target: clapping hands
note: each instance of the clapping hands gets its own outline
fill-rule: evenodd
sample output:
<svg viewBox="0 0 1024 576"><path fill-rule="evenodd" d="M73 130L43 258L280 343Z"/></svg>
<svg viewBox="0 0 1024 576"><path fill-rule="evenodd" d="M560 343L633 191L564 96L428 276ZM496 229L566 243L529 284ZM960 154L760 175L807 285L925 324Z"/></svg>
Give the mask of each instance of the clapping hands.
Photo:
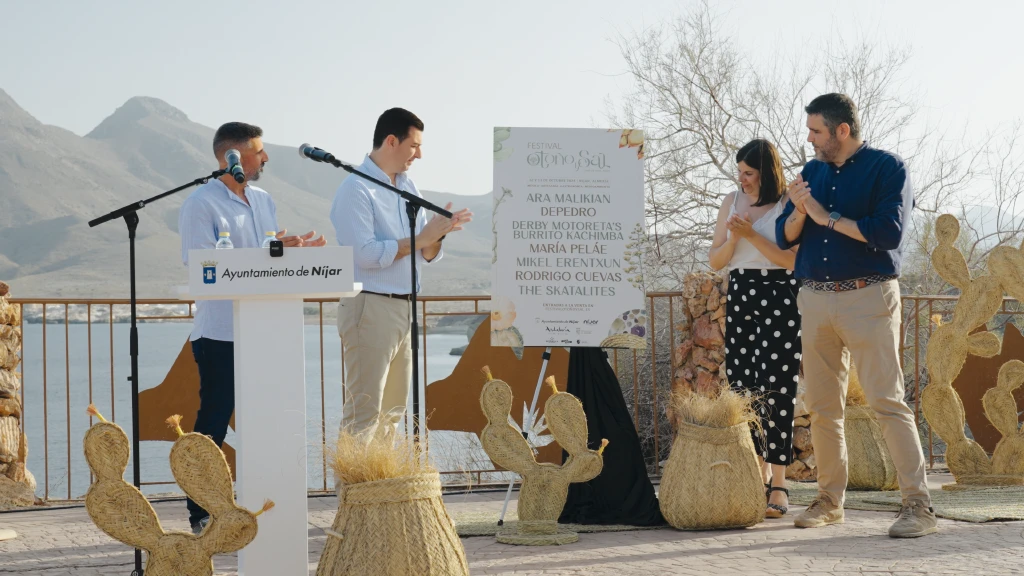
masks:
<svg viewBox="0 0 1024 576"><path fill-rule="evenodd" d="M787 189L787 194L790 200L794 205L796 210L803 214L808 214L805 205L808 199L813 199L811 196L811 190L809 184L803 180L802 175L800 175L790 183Z"/></svg>
<svg viewBox="0 0 1024 576"><path fill-rule="evenodd" d="M436 242L449 233L462 230L464 225L472 221L473 214L467 209L463 209L456 212L449 218L436 214L430 219L424 228L422 235L426 238L432 240L430 243ZM445 207L445 210L451 210L453 204L449 202Z"/></svg>
<svg viewBox="0 0 1024 576"><path fill-rule="evenodd" d="M320 247L326 245L326 240L322 234L317 238L313 239L316 231L311 231L304 235L298 236L294 235L290 236L286 235L288 229L282 229L276 236L278 240L282 241L284 247Z"/></svg>
<svg viewBox="0 0 1024 576"><path fill-rule="evenodd" d="M787 192L790 200L794 205L796 210L801 213L809 216L812 220L823 226L829 219L828 211L811 195L811 189L808 183L804 181L801 175L788 186Z"/></svg>
<svg viewBox="0 0 1024 576"><path fill-rule="evenodd" d="M731 234L731 238L750 238L755 232L752 226L752 222L748 213L742 215L734 214L729 217L727 221L727 227Z"/></svg>

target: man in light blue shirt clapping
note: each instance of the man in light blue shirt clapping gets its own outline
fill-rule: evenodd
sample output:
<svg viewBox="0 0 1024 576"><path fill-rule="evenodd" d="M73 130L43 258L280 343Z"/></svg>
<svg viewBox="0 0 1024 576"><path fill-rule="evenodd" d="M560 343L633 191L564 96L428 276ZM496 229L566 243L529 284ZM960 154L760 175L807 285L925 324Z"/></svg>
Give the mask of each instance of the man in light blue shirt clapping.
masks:
<svg viewBox="0 0 1024 576"><path fill-rule="evenodd" d="M285 229L278 232L275 203L267 192L250 184L258 179L269 159L262 142L262 128L245 123L231 122L220 127L214 136L213 151L222 169L228 167L224 154L231 149L239 150L245 180L240 184L229 174L198 187L184 202L179 212L179 229L183 261L187 267L190 250L215 248L220 233L227 232L234 248L259 248L267 232L274 231L286 247L321 246L327 244L323 236L313 239L315 232L300 236L286 236ZM221 447L234 409L233 306L232 301L200 301L195 304L194 324L190 339L200 378L200 405L193 431L211 436ZM193 533L199 534L209 521L209 514L189 498L187 504Z"/></svg>
<svg viewBox="0 0 1024 576"><path fill-rule="evenodd" d="M421 209L416 227L416 254L412 255L405 201L397 194L356 175L350 175L340 185L332 205L331 216L339 244L354 248L354 281L363 283L363 290L358 296L341 300L338 315L338 327L344 348L344 366L347 376L341 429L359 435L372 433L378 422L397 423L404 414L412 370L410 298L413 291L421 288L411 286L409 258L415 257L417 266L437 261L443 256L442 242L446 235L459 230L473 218L467 208L456 212L450 219L438 216L428 219ZM363 173L417 196L422 196L406 173L416 159L420 159L424 124L414 114L400 107L384 111L377 121L373 139L373 149L359 168Z"/></svg>

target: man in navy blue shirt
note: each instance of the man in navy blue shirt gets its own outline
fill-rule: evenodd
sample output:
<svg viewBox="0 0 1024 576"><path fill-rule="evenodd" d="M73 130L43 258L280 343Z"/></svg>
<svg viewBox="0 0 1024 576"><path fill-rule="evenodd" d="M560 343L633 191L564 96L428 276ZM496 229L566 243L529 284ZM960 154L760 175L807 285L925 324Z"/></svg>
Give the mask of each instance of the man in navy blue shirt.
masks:
<svg viewBox="0 0 1024 576"><path fill-rule="evenodd" d="M891 537L919 537L938 530L926 483L924 459L913 412L904 401L904 385L899 356L901 301L898 281L906 235L914 202L911 180L903 160L895 154L872 148L862 141L856 104L846 95L833 93L817 97L806 107L808 138L816 153L787 191L790 201L776 222L776 241L783 250L799 244L794 273L803 282L798 298L801 316L803 366L806 383L805 403L810 414L812 439L817 465L819 496L795 521L797 527L817 527L844 521L843 504L848 477L843 418L851 356L868 401L875 413L896 469L904 503L898 519L888 531Z"/></svg>

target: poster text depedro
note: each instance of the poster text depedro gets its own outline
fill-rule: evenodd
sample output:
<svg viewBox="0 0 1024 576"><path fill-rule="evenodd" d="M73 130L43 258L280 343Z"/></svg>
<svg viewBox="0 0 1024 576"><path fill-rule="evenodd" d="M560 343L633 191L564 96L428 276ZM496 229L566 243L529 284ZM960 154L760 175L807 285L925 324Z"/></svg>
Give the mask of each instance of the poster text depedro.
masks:
<svg viewBox="0 0 1024 576"><path fill-rule="evenodd" d="M494 146L494 191L492 281L492 345L521 346L571 346L644 347L647 329L641 244L643 237L643 134L636 130L496 128Z"/></svg>

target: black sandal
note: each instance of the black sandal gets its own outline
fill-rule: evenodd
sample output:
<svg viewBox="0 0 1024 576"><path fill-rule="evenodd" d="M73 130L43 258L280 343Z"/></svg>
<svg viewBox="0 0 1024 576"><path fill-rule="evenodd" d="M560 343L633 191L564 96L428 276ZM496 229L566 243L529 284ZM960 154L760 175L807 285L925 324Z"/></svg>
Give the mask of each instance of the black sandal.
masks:
<svg viewBox="0 0 1024 576"><path fill-rule="evenodd" d="M766 517L771 518L780 518L788 513L788 506L769 503L767 504ZM768 497L770 498L771 493L775 491L780 491L786 494L788 502L789 496L789 490L783 487L770 487L768 491Z"/></svg>

